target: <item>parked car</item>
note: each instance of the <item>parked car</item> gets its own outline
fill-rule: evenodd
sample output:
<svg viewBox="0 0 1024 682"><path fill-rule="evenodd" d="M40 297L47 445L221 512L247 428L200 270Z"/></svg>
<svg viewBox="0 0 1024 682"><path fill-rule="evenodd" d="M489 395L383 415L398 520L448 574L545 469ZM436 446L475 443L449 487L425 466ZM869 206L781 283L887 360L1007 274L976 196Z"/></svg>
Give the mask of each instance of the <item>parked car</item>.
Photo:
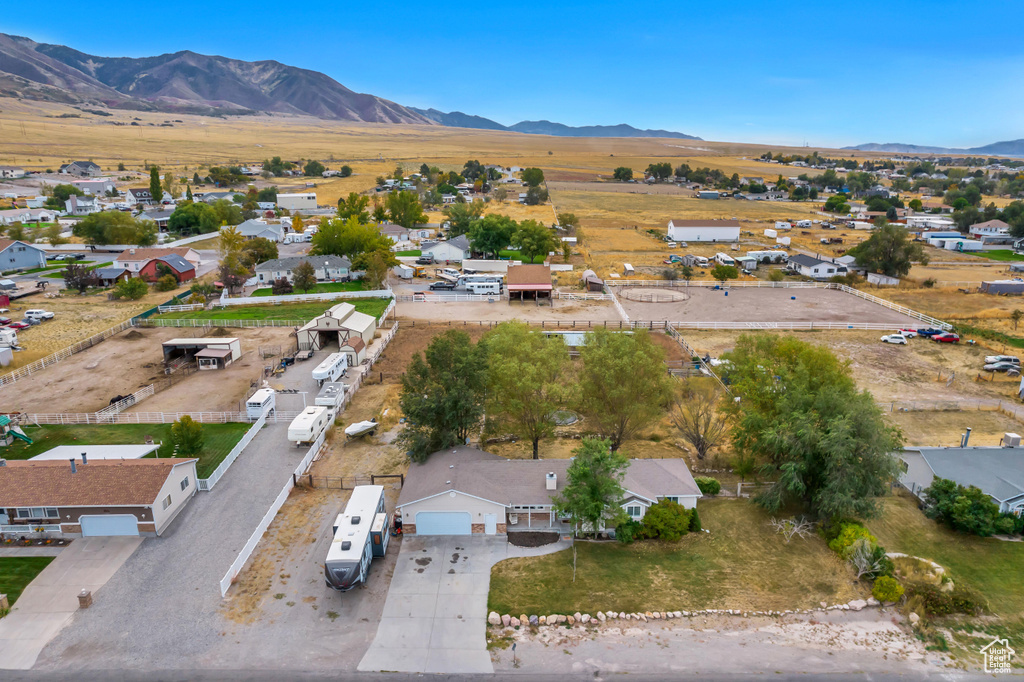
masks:
<svg viewBox="0 0 1024 682"><path fill-rule="evenodd" d="M1003 355L992 355L985 357L985 363L989 364L993 363L1008 362L1020 366L1020 360L1017 356Z"/></svg>
<svg viewBox="0 0 1024 682"><path fill-rule="evenodd" d="M918 331L911 329L901 329L896 332L901 334L909 339L914 338L918 335Z"/></svg>
<svg viewBox="0 0 1024 682"><path fill-rule="evenodd" d="M12 320L10 318L4 317L0 317L0 326L8 326L12 324Z"/></svg>
<svg viewBox="0 0 1024 682"><path fill-rule="evenodd" d="M882 336L880 340L886 343L907 345L907 338L901 334L891 334Z"/></svg>
<svg viewBox="0 0 1024 682"><path fill-rule="evenodd" d="M1019 373L1021 369L1019 363L1015 363L1006 361L1001 361L999 362L985 364L983 368L987 371L1000 372L1011 372Z"/></svg>
<svg viewBox="0 0 1024 682"><path fill-rule="evenodd" d="M72 256L67 254L61 254L52 258L52 260L57 261L63 261L68 260L72 258Z"/></svg>
<svg viewBox="0 0 1024 682"><path fill-rule="evenodd" d="M936 334L932 337L936 342L943 343L957 343L960 339L959 335L951 332Z"/></svg>
<svg viewBox="0 0 1024 682"><path fill-rule="evenodd" d="M18 330L22 330L27 328L31 326L30 324L23 321L17 322L11 322L7 327L11 329Z"/></svg>
<svg viewBox="0 0 1024 682"><path fill-rule="evenodd" d="M27 317L19 321L27 327L32 326L41 325L43 321L42 318L32 317Z"/></svg>
<svg viewBox="0 0 1024 682"><path fill-rule="evenodd" d="M76 253L78 254L74 254L73 258L76 260L83 260L86 258L86 254L82 253Z"/></svg>
<svg viewBox="0 0 1024 682"><path fill-rule="evenodd" d="M447 281L438 281L430 284L428 288L432 291L445 290L454 290L456 287L455 283Z"/></svg>
<svg viewBox="0 0 1024 682"><path fill-rule="evenodd" d="M432 256L429 255L423 256L422 255L416 259L415 263L418 265L426 265L433 264L434 260Z"/></svg>
<svg viewBox="0 0 1024 682"><path fill-rule="evenodd" d="M925 337L933 337L936 335L945 333L942 329L929 328L924 329L917 329L917 335Z"/></svg>
<svg viewBox="0 0 1024 682"><path fill-rule="evenodd" d="M25 312L25 317L30 319L35 318L42 320L46 320L53 319L55 315L53 312L40 309L30 309Z"/></svg>

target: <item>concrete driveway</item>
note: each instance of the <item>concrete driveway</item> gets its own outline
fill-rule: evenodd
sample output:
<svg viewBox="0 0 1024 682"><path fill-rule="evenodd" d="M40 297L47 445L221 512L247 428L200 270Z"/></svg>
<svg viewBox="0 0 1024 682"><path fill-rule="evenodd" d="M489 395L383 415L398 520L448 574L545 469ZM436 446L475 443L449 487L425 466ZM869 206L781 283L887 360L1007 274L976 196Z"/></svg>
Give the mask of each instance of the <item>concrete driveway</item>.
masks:
<svg viewBox="0 0 1024 682"><path fill-rule="evenodd" d="M0 668L23 670L31 669L41 651L64 627L79 609L78 595L84 589L96 594L144 541L142 537L94 537L75 540L67 547L34 579L17 600L8 616L0 620Z"/></svg>
<svg viewBox="0 0 1024 682"><path fill-rule="evenodd" d="M477 674L494 673L485 638L490 569L495 563L510 557L544 554L566 548L570 544L562 542L540 548L522 549L508 544L505 536L404 536L376 637L357 668L361 671L391 671L407 673L434 673Z"/></svg>

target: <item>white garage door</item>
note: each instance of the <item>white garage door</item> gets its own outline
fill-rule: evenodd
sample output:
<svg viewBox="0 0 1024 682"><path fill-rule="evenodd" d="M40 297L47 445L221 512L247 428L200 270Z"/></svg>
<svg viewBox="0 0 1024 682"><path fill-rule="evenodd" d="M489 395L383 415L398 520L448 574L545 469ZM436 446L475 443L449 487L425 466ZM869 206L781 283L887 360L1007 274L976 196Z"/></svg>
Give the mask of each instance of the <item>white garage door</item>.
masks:
<svg viewBox="0 0 1024 682"><path fill-rule="evenodd" d="M467 535L472 533L470 512L451 512L431 511L429 512L418 512L415 517L416 535Z"/></svg>
<svg viewBox="0 0 1024 682"><path fill-rule="evenodd" d="M135 536L139 535L137 518L132 515L94 515L92 516L81 516L80 521L83 537L100 536Z"/></svg>

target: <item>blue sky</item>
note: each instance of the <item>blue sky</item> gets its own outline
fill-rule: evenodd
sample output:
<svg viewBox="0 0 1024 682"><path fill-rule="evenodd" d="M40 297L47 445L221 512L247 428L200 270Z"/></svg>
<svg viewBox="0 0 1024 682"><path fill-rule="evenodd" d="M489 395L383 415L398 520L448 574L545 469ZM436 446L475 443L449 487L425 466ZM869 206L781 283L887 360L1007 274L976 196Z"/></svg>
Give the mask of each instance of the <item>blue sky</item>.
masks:
<svg viewBox="0 0 1024 682"><path fill-rule="evenodd" d="M1024 41L1021 37L1024 3L1015 1L963 2L897 0L849 3L691 2L656 3L594 2L533 3L429 2L385 3L313 0L301 3L150 3L107 1L100 4L62 1L21 4L0 22L0 31L61 44L100 56L146 56L185 49L247 60L269 59L326 73L353 90L375 94L407 105L478 114L508 125L524 119L546 119L572 125L628 123L637 127L676 130L711 140L843 146L873 141L965 147L1024 137Z"/></svg>

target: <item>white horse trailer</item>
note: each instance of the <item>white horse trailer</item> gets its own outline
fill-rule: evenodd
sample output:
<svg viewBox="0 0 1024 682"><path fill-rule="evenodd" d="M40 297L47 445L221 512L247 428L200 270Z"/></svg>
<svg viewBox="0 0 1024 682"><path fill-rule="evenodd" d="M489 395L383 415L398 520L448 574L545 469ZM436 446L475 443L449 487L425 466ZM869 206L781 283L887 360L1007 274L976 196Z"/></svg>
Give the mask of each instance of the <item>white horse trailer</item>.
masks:
<svg viewBox="0 0 1024 682"><path fill-rule="evenodd" d="M336 519L333 527L334 537L324 565L325 581L328 587L338 591L347 591L366 582L371 561L375 557L381 557L385 555L389 539L389 518L386 511L383 485L355 486L346 508Z"/></svg>
<svg viewBox="0 0 1024 682"><path fill-rule="evenodd" d="M346 373L348 365L347 355L343 353L337 352L330 355L317 366L312 372L312 378L317 381L318 386L322 386L326 382L335 382Z"/></svg>
<svg viewBox="0 0 1024 682"><path fill-rule="evenodd" d="M296 446L308 445L313 443L326 429L332 421L329 411L326 407L318 406L308 406L289 425L287 437L289 441L295 442Z"/></svg>
<svg viewBox="0 0 1024 682"><path fill-rule="evenodd" d="M274 412L276 408L276 393L273 389L265 388L256 391L246 402L246 409L247 417L251 419L258 419L265 414L269 414Z"/></svg>

